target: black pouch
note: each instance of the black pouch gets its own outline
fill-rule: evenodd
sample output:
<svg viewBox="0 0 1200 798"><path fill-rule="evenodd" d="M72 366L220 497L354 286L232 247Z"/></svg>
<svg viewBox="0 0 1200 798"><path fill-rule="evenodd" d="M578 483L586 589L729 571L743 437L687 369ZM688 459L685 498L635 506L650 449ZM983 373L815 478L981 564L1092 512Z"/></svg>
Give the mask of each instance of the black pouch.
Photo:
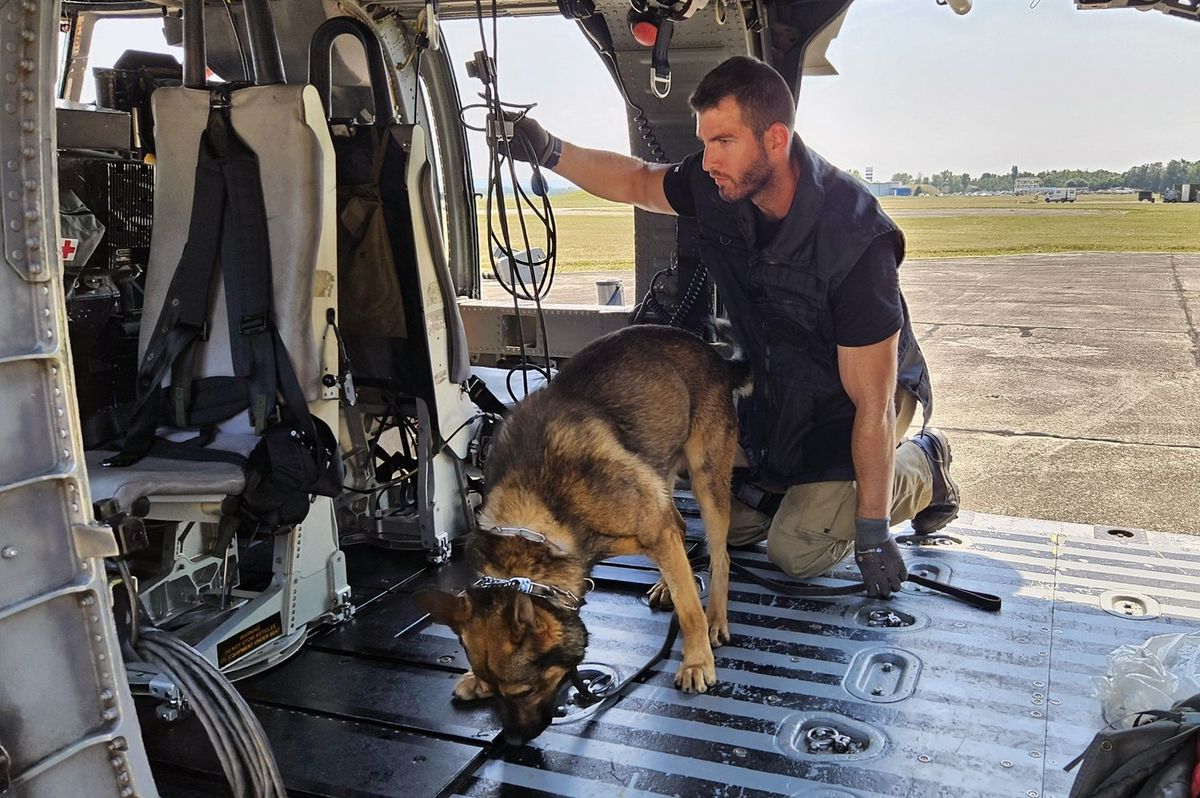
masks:
<svg viewBox="0 0 1200 798"><path fill-rule="evenodd" d="M1082 766L1070 793L1070 798L1191 798L1193 781L1197 768L1197 742L1200 737L1200 693L1176 704L1170 711L1152 710L1139 716L1137 725L1128 729L1107 729L1098 733L1081 756L1067 766L1068 771L1081 762Z"/></svg>
<svg viewBox="0 0 1200 798"><path fill-rule="evenodd" d="M324 422L313 415L312 422L316 431L317 441L309 441L309 436L288 424L281 423L268 428L249 457L246 470L246 485L241 498L241 510L256 520L272 528L300 523L308 515L311 494L333 497L341 492L344 477L333 434Z"/></svg>

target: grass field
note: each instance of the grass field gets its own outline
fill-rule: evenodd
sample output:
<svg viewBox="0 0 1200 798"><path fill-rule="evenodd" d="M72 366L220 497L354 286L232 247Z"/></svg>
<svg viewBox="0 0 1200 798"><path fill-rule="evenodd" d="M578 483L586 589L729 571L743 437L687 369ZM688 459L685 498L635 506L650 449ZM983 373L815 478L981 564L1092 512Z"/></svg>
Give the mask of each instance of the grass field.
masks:
<svg viewBox="0 0 1200 798"><path fill-rule="evenodd" d="M906 233L908 258L952 257L1074 251L1132 252L1200 252L1200 204L1140 203L1127 196L1082 195L1076 203L1050 203L1025 197L933 197L883 198L882 205ZM629 270L633 263L633 216L631 208L591 197L579 190L552 196L558 231L559 253L558 269L567 271ZM546 246L541 227L531 231L543 237L532 245ZM484 230L483 207L480 203L481 235Z"/></svg>

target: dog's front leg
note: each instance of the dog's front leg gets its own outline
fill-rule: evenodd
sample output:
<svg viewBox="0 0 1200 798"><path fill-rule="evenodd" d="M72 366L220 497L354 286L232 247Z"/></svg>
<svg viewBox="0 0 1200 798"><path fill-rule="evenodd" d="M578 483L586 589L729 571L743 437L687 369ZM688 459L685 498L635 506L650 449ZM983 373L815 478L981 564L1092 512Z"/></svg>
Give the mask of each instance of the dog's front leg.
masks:
<svg viewBox="0 0 1200 798"><path fill-rule="evenodd" d="M487 683L480 679L471 671L467 671L458 680L453 690L453 694L456 699L463 701L470 701L490 698L494 693L493 688Z"/></svg>
<svg viewBox="0 0 1200 798"><path fill-rule="evenodd" d="M715 662L708 636L708 625L684 547L679 539L672 535L664 535L658 546L649 553L659 567L664 581L675 606L683 636L683 659L675 678L676 685L686 692L703 692L716 683Z"/></svg>

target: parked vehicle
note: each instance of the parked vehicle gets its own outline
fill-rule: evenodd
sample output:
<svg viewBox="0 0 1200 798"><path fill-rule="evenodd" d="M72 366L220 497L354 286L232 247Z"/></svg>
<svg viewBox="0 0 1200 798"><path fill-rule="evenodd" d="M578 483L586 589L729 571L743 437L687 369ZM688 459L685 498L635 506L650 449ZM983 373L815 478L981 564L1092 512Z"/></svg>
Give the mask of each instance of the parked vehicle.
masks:
<svg viewBox="0 0 1200 798"><path fill-rule="evenodd" d="M1077 195L1077 189L1073 188L1055 188L1048 191L1045 196L1046 203L1055 202L1075 202Z"/></svg>

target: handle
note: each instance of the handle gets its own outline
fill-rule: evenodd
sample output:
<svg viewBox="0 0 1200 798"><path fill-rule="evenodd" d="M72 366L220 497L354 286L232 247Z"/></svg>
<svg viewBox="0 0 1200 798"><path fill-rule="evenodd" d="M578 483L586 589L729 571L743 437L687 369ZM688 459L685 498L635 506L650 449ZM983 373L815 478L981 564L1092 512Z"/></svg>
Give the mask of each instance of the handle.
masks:
<svg viewBox="0 0 1200 798"><path fill-rule="evenodd" d="M365 22L352 17L345 16L331 18L320 25L314 33L310 47L308 81L316 87L328 116L332 116L332 76L331 53L334 40L341 35L350 35L356 38L362 46L366 57L373 99L376 125L383 126L393 124L396 120L396 114L390 91L390 85L382 48L378 39Z"/></svg>

